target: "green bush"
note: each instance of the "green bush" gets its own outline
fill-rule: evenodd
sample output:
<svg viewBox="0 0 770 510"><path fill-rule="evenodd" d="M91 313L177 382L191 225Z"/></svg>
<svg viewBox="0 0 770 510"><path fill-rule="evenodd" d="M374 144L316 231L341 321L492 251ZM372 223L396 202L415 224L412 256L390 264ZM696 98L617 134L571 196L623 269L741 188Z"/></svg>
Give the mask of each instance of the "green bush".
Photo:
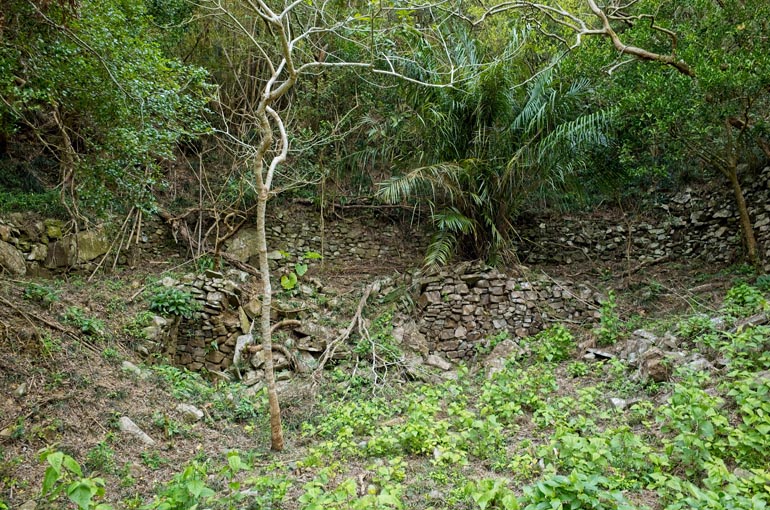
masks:
<svg viewBox="0 0 770 510"><path fill-rule="evenodd" d="M560 324L558 324L547 329L539 333L532 339L528 342L531 346L533 354L537 361L544 362L558 362L569 359L576 345L573 336L567 328Z"/></svg>
<svg viewBox="0 0 770 510"><path fill-rule="evenodd" d="M25 288L23 294L24 298L39 304L46 308L50 308L55 302L59 301L59 291L51 288L47 286L30 283Z"/></svg>
<svg viewBox="0 0 770 510"><path fill-rule="evenodd" d="M149 298L150 304L150 310L166 316L170 316L174 315L190 319L201 307L200 303L193 298L192 294L178 288L172 287L162 287L153 291Z"/></svg>
<svg viewBox="0 0 770 510"><path fill-rule="evenodd" d="M64 323L75 326L85 335L93 337L103 337L106 333L106 328L104 322L101 320L87 316L81 308L73 306L68 308L63 315L62 319Z"/></svg>
<svg viewBox="0 0 770 510"><path fill-rule="evenodd" d="M727 293L724 304L724 310L729 314L735 317L749 316L768 308L768 302L760 290L745 283L742 283L731 288Z"/></svg>
<svg viewBox="0 0 770 510"><path fill-rule="evenodd" d="M596 332L598 345L603 346L607 346L614 345L618 340L621 334L622 322L616 310L617 306L615 295L613 291L609 291L607 300L601 305L601 312L600 325Z"/></svg>

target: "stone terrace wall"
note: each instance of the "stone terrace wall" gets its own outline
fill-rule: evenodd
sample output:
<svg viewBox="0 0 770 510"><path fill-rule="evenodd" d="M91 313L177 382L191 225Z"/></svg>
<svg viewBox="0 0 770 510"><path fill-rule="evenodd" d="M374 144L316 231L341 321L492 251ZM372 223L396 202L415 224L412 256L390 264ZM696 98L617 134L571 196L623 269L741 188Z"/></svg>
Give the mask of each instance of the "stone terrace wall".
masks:
<svg viewBox="0 0 770 510"><path fill-rule="evenodd" d="M166 357L175 365L195 371L205 368L210 371L224 371L231 365L237 338L248 331L248 324L240 320L244 313L242 306L243 293L241 287L248 279L248 274L238 271L228 271L227 275L214 271L207 271L203 274L188 274L178 280L168 277L161 281L164 286L189 292L197 302L199 310L190 318L179 318L177 324L169 324L168 330L164 332L160 347Z"/></svg>
<svg viewBox="0 0 770 510"><path fill-rule="evenodd" d="M646 208L647 219L619 213L617 218L576 216L535 218L532 225L519 227L519 233L525 241L518 246L519 259L525 263L561 264L589 260L608 262L628 259L641 262L667 256L673 259L709 263L727 264L738 260L741 249L740 229L735 204L729 189L707 192L688 189ZM770 166L752 181L745 183L745 193L759 247L759 258L764 261L764 271L770 271Z"/></svg>
<svg viewBox="0 0 770 510"><path fill-rule="evenodd" d="M273 211L268 221L267 234L268 256L277 265L284 261L296 262L307 252L315 252L323 255L326 263L347 266L359 263L376 264L392 267L407 267L419 265L429 237L424 231L400 226L385 219L368 217L363 215L342 218L334 217L326 219L322 230L318 211L314 207L300 204L292 204ZM241 229L226 245L227 251L241 260L257 266L256 230L254 226Z"/></svg>
<svg viewBox="0 0 770 510"><path fill-rule="evenodd" d="M547 276L523 273L517 276L508 276L494 269L480 270L464 270L454 273L445 272L433 277L421 279L421 292L418 302L420 319L418 325L421 332L428 338L430 351L442 354L451 359L456 360L473 357L484 338L506 330L519 338L537 333L552 321L570 321L577 322L592 321L598 316L597 307L601 297L586 286L570 284L552 279Z"/></svg>

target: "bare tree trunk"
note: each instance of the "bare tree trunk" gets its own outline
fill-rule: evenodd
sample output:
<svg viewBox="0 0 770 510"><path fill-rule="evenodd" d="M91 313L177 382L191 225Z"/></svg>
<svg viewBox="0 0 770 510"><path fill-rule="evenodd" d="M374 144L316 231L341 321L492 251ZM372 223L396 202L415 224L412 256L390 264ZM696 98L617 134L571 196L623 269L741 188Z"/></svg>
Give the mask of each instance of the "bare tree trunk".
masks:
<svg viewBox="0 0 770 510"><path fill-rule="evenodd" d="M730 182L734 195L739 215L740 226L744 245L746 251L746 255L750 263L756 267L759 263L756 237L754 235L752 223L750 218L745 199L737 174L737 167L731 164L731 168L724 171Z"/></svg>
<svg viewBox="0 0 770 510"><path fill-rule="evenodd" d="M271 443L271 449L275 451L283 451L284 443L280 410L275 381L272 347L272 336L270 316L272 292L270 278L270 270L267 256L266 233L265 225L266 221L266 206L269 195L268 189L263 185L259 190L257 210L257 238L259 257L259 267L263 285L260 324L260 331L263 354L265 361L264 372L268 395L270 419Z"/></svg>

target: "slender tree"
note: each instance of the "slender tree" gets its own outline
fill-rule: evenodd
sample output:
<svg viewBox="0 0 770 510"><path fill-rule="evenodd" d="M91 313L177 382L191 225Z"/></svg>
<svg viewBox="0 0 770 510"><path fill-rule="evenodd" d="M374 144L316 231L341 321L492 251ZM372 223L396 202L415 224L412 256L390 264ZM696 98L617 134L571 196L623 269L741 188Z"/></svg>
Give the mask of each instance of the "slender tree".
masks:
<svg viewBox="0 0 770 510"><path fill-rule="evenodd" d="M402 8L366 5L364 13L349 9L336 10L331 3L304 2L300 0L270 3L264 0L246 0L242 2L215 1L201 3L200 7L223 18L229 27L246 37L260 59L263 75L254 78L257 89L254 102L244 102L245 108L230 117L239 117L238 126L250 126L247 130L231 131L232 122L225 119L221 135L240 148L252 179L257 201L256 214L257 237L262 293L259 333L265 358L265 374L270 409L271 448L279 452L284 446L280 411L273 366L271 313L272 293L265 232L267 202L275 192L274 185L289 152L289 137L283 115L291 108L289 96L302 77L346 67L358 69L378 77L395 78L434 87L453 87L455 69L452 62L444 61L430 69L422 69L412 56L418 47L423 52L437 47L439 55L448 55L440 20L432 18L423 32L412 29L414 11L406 5ZM343 41L357 49L358 60L352 59L349 52L333 52L332 41ZM394 45L392 21L404 29L399 45Z"/></svg>

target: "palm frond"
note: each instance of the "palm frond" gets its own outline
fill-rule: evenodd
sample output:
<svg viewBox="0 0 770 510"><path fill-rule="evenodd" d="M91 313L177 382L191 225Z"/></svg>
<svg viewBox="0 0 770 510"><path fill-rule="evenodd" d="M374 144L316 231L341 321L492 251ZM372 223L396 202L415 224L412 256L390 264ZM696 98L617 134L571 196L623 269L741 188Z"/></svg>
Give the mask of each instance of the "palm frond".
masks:
<svg viewBox="0 0 770 510"><path fill-rule="evenodd" d="M424 260L424 267L428 270L435 270L442 266L445 266L451 259L457 245L457 239L456 235L450 232L438 230L433 236L430 244L427 250Z"/></svg>
<svg viewBox="0 0 770 510"><path fill-rule="evenodd" d="M414 198L418 196L428 196L433 201L439 195L446 195L452 202L463 193L458 181L458 174L462 172L462 167L453 163L443 163L417 168L401 176L394 176L379 185L377 196L388 203L398 203L409 198Z"/></svg>
<svg viewBox="0 0 770 510"><path fill-rule="evenodd" d="M476 230L476 224L474 220L466 216L456 208L452 207L447 209L435 212L432 217L434 224L438 230L459 234L467 235L472 234L475 236Z"/></svg>

